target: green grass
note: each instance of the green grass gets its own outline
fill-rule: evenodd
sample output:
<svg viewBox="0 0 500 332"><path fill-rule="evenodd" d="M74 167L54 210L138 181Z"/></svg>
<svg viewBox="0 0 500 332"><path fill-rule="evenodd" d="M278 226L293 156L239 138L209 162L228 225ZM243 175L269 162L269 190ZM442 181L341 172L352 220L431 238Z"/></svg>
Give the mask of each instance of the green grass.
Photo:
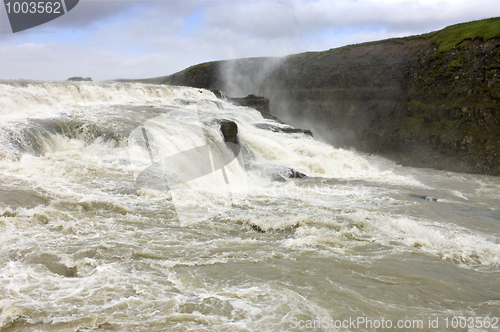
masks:
<svg viewBox="0 0 500 332"><path fill-rule="evenodd" d="M413 100L411 101L410 101L407 103L409 107L415 107L413 108L419 107L423 105L422 102Z"/></svg>
<svg viewBox="0 0 500 332"><path fill-rule="evenodd" d="M323 51L325 52L319 52L316 56L316 60L319 61L328 56L329 54L329 52L327 51Z"/></svg>
<svg viewBox="0 0 500 332"><path fill-rule="evenodd" d="M299 61L301 62L309 59L313 57L316 57L319 52L306 52L302 53L285 56L287 58L293 61Z"/></svg>
<svg viewBox="0 0 500 332"><path fill-rule="evenodd" d="M439 31L436 31L432 32L426 33L419 35L415 35L407 37L403 37L407 40L422 39L428 39L434 37L438 32Z"/></svg>
<svg viewBox="0 0 500 332"><path fill-rule="evenodd" d="M473 123L472 123L469 128L467 135L472 136L476 136L480 133L481 129L480 128L477 124Z"/></svg>
<svg viewBox="0 0 500 332"><path fill-rule="evenodd" d="M456 45L466 39L474 39L479 38L483 40L500 37L500 17L458 24L447 27L441 30L433 37L432 42L439 46L439 52L448 52Z"/></svg>
<svg viewBox="0 0 500 332"><path fill-rule="evenodd" d="M450 120L448 119L444 121L444 129L447 130L451 129L452 128L458 128L462 122L464 120Z"/></svg>
<svg viewBox="0 0 500 332"><path fill-rule="evenodd" d="M466 99L460 98L457 99L453 101L453 106L458 108L463 106L465 101L465 100Z"/></svg>
<svg viewBox="0 0 500 332"><path fill-rule="evenodd" d="M436 132L440 132L444 130L448 130L456 128L459 128L464 122L468 120L468 117L464 117L461 119L456 120L444 119L440 121L437 121L433 123L434 131Z"/></svg>
<svg viewBox="0 0 500 332"><path fill-rule="evenodd" d="M500 102L496 102L498 103L487 103L484 105L488 108L495 109L500 109ZM500 119L500 115L499 117L496 118Z"/></svg>
<svg viewBox="0 0 500 332"><path fill-rule="evenodd" d="M465 65L464 64L463 60L457 59L456 59L451 62L450 63L450 67L454 69L461 68Z"/></svg>
<svg viewBox="0 0 500 332"><path fill-rule="evenodd" d="M297 62L304 62L311 59L316 59L314 60L319 61L330 55L339 55L350 50L351 45L347 45L349 46L345 46L325 51L315 52L307 52L296 54L289 55L284 58L286 58L292 61Z"/></svg>
<svg viewBox="0 0 500 332"><path fill-rule="evenodd" d="M394 38L378 41L369 42L353 45L351 46L368 45L382 43L389 43L402 44L406 41L417 39L427 39L432 38L433 43L439 46L439 52L448 52L456 45L467 39L472 39L479 38L484 41L493 38L500 38L500 17L496 17L487 19L458 24L446 27L444 29L423 34L399 38Z"/></svg>
<svg viewBox="0 0 500 332"><path fill-rule="evenodd" d="M443 105L445 104L447 100L445 99L441 99L437 101L436 104L438 107Z"/></svg>
<svg viewBox="0 0 500 332"><path fill-rule="evenodd" d="M449 93L452 89L452 86L446 86L446 87L441 89L440 93L443 95L445 95Z"/></svg>
<svg viewBox="0 0 500 332"><path fill-rule="evenodd" d="M494 51L493 50L493 55L497 55L500 54L500 43L498 43L494 46L496 47Z"/></svg>
<svg viewBox="0 0 500 332"><path fill-rule="evenodd" d="M413 128L422 124L423 124L424 121L422 117L406 117L404 120L404 126L406 127Z"/></svg>
<svg viewBox="0 0 500 332"><path fill-rule="evenodd" d="M401 137L406 138L410 138L416 132L415 129L416 128L420 126L424 123L424 119L421 117L406 117L403 122L403 126L401 129Z"/></svg>

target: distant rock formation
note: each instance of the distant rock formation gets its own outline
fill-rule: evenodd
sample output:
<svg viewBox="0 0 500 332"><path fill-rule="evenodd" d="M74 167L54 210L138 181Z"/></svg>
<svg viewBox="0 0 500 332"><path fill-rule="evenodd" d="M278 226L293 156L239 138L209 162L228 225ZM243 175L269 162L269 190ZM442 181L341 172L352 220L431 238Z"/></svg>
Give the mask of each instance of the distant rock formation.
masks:
<svg viewBox="0 0 500 332"><path fill-rule="evenodd" d="M71 77L66 81L91 81L93 80L89 77L83 78L85 77Z"/></svg>

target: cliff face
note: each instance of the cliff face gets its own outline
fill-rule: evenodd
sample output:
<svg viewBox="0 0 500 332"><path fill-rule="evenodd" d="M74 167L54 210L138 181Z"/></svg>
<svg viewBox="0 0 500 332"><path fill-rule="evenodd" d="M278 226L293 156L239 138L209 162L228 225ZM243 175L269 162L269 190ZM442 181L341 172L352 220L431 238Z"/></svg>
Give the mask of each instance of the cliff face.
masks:
<svg viewBox="0 0 500 332"><path fill-rule="evenodd" d="M154 80L167 84L186 85L225 91L229 96L255 94L269 98L271 102L271 113L295 126L304 127L310 126L315 135L339 147L353 147L362 151L384 155L406 165L435 168L456 171L500 175L500 18L496 18L454 26L426 35L348 46L323 52L304 53L279 59L261 58L214 62L191 67L179 73Z"/></svg>
<svg viewBox="0 0 500 332"><path fill-rule="evenodd" d="M407 101L403 108L403 114L399 126L400 130L397 136L402 144L401 158L409 164L419 166L432 166L451 170L500 175L500 37L484 41L478 39L462 41L447 52L437 52L432 48L424 52L420 52L410 61L405 78L405 89ZM412 149L413 154L403 152Z"/></svg>
<svg viewBox="0 0 500 332"><path fill-rule="evenodd" d="M272 113L296 125L296 122L309 124L319 131L319 135L336 146L351 147L368 152L385 153L384 144L396 132L406 99L403 75L408 62L420 49L428 47L429 41L419 40L411 41L393 40L373 44L347 47L315 54L304 54L288 57L261 86L261 92L271 99Z"/></svg>

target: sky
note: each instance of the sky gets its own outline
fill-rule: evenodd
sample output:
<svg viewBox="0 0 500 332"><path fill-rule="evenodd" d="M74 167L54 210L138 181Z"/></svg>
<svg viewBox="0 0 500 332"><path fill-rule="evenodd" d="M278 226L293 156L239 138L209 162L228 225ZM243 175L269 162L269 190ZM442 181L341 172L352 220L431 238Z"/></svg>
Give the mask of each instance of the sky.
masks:
<svg viewBox="0 0 500 332"><path fill-rule="evenodd" d="M195 64L210 61L249 57L273 57L309 51L321 51L356 43L421 34L441 29L449 25L487 18L500 16L500 0L415 0L411 1L387 0L236 0L127 0L81 0L75 8L59 18L39 26L20 32L12 33L4 5L0 6L0 79L64 80L73 76L90 77L94 80L148 78L169 75Z"/></svg>

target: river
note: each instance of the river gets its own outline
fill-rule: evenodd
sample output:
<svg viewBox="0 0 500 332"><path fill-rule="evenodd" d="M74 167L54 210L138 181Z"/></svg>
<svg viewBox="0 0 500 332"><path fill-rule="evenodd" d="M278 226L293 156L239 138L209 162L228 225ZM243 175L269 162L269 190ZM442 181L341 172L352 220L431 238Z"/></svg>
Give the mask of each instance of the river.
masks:
<svg viewBox="0 0 500 332"><path fill-rule="evenodd" d="M301 133L289 134L261 129L253 124L271 122L252 109L233 105L206 90L183 87L104 82L65 82L2 80L0 90L0 331L371 331L378 330L473 331L500 330L500 178L405 167L379 157L336 148ZM221 118L237 123L239 147L233 151L225 146L219 127ZM309 177L298 179L275 178L291 167Z"/></svg>

